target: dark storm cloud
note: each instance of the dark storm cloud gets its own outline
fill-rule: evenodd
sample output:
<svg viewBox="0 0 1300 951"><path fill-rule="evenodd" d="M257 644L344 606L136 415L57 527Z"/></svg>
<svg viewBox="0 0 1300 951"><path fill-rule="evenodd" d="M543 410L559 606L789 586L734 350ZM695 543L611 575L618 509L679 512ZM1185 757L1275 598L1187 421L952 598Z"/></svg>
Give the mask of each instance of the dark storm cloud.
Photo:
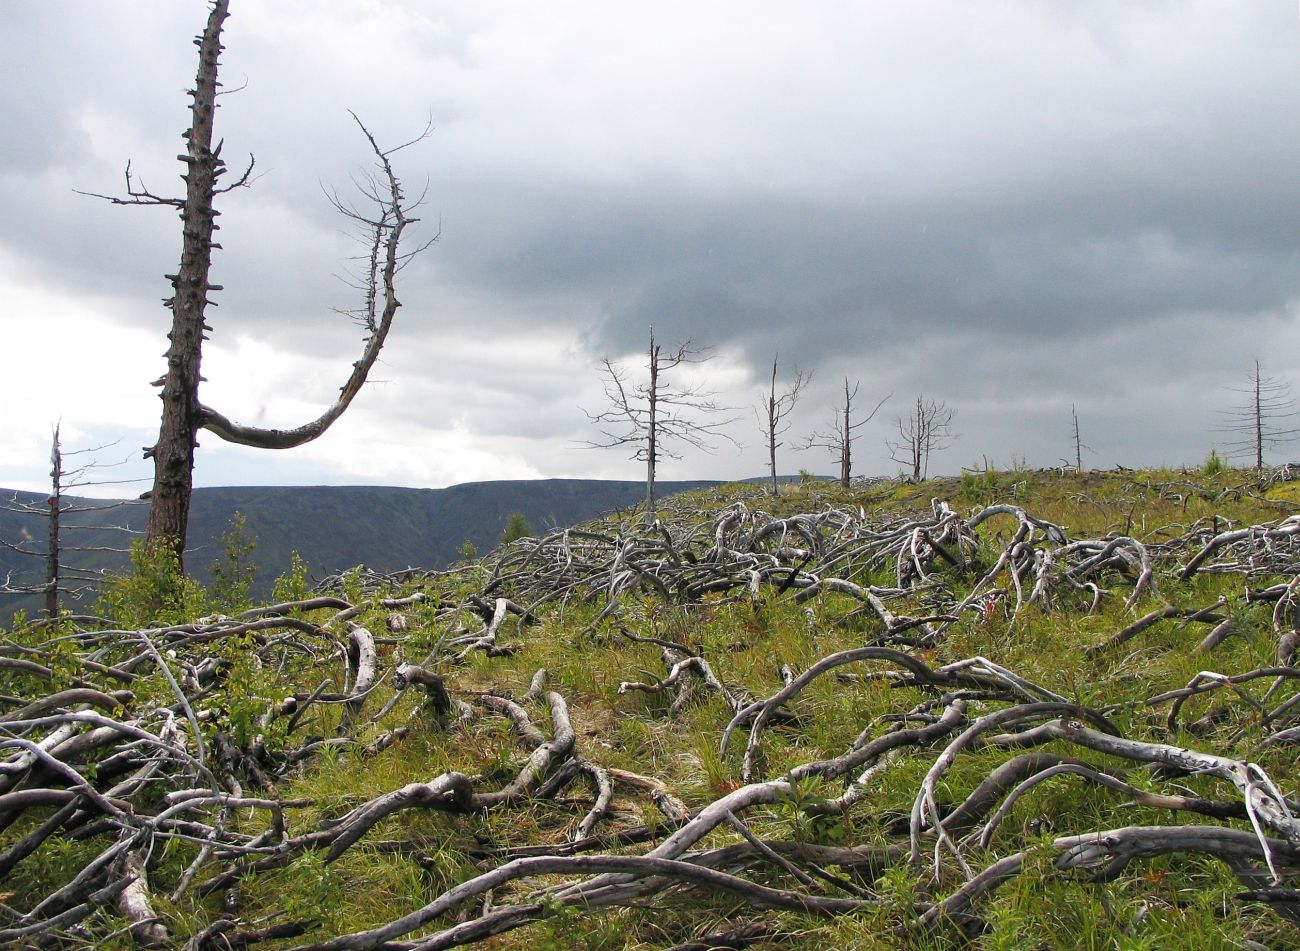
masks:
<svg viewBox="0 0 1300 951"><path fill-rule="evenodd" d="M507 239L479 248L452 235L438 250L440 269L523 300L577 292L596 304L598 324L590 329L590 347L599 353L638 349L651 323L665 339L691 337L717 345L740 344L759 364L773 348L811 365L850 346L868 349L907 346L917 335L957 328L1002 336L1064 339L1191 312L1253 313L1279 310L1300 293L1300 263L1290 231L1300 216L1300 205L1290 193L1266 205L1252 195L1172 194L1102 183L1070 192L966 202L957 208L922 203L848 207L762 196L695 196L665 189L593 199L590 193L498 193L502 217L527 208L528 216ZM492 202L477 194L472 200L493 233Z"/></svg>
<svg viewBox="0 0 1300 951"><path fill-rule="evenodd" d="M440 125L431 141L399 157L409 181L432 183L426 218L443 223L443 241L407 274L407 300L444 302L432 333L472 326L566 326L597 353L638 348L650 323L665 337L740 345L756 364L776 349L810 365L849 347L890 348L955 325L994 334L1062 338L1191 311L1250 313L1279 308L1298 291L1294 228L1300 207L1291 167L1300 140L1282 83L1296 72L1268 56L1282 22L1243 16L1189 76L1178 67L1199 40L1168 38L1172 52L1152 51L1139 39L1174 13L1034 4L998 8L993 22L1023 29L1029 49L1045 36L1062 51L1061 72L1033 74L1044 52L988 61L1005 36L956 45L936 18L928 35L883 13L875 61L774 93L771 138L782 139L793 96L827 127L801 126L777 155L803 185L764 184L760 160L745 164L745 113L728 127L698 128L677 162L609 182L599 156L571 154L562 128L513 159L466 152L464 134L480 127L484 106L435 90L410 63L393 64L420 91L399 109L360 85L361 65L339 60L323 75L309 46L294 46L254 17L231 18L226 59L228 86L253 72L249 88L223 102L231 165L257 151L261 178L250 192L227 196L217 278L228 286L218 317L221 333L255 331L278 343L330 351L346 338L346 326L322 320L331 306L348 306L351 292L335 279L352 250L321 193L322 182L339 185L366 160L342 107L370 108L385 132L406 132L422 95ZM129 155L129 146L184 123L182 89L192 71L186 39L197 29L192 11L169 8L167 17L141 19L138 39L96 44L96 32L110 32L109 14L93 10L64 46L79 84L44 82L37 44L8 43L28 84L3 103L22 134L0 187L7 214L0 242L30 263L33 278L122 300L123 319L158 321L136 304L161 295L159 274L173 266L176 222L168 210L95 207L71 188L113 192L128 157L160 192L176 182L169 154ZM439 31L416 31L412 48L430 68L472 76L486 64L478 21L451 22ZM736 104L709 100L723 73L701 73L699 111L721 117ZM22 13L17 27L49 34L55 25L50 10ZM703 180L681 168L699 148L715 162ZM86 114L102 112L101 139L90 153ZM896 32L930 47L881 46ZM718 148L736 167L732 180L716 159ZM1262 42L1258 65L1247 57Z"/></svg>

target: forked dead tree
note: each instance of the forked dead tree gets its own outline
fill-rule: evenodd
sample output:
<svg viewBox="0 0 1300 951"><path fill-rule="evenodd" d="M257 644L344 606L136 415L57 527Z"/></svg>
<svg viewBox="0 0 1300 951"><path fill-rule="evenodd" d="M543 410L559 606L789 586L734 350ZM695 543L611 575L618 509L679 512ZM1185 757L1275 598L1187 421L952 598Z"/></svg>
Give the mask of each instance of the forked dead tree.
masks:
<svg viewBox="0 0 1300 951"><path fill-rule="evenodd" d="M1248 455L1253 461L1255 471L1263 470L1263 456L1265 450L1300 438L1300 427L1293 422L1297 416L1297 402L1291 395L1289 383L1262 374L1260 363L1256 358L1246 387L1232 388L1243 400L1225 413L1226 419L1222 428L1234 437L1225 445L1229 453L1237 456Z"/></svg>
<svg viewBox="0 0 1300 951"><path fill-rule="evenodd" d="M927 399L922 395L917 397L912 414L908 418L898 417L896 421L899 440L887 442L891 459L909 467L912 481L918 481L928 477L928 463L931 452L946 448L953 437L951 426L957 410L948 407L943 402Z"/></svg>
<svg viewBox="0 0 1300 951"><path fill-rule="evenodd" d="M177 274L167 276L175 292L165 303L172 313L166 374L154 384L162 388L163 411L158 441L144 452L156 464L146 544L170 546L179 558L185 546L198 431L207 430L227 441L270 450L296 447L321 436L346 409L362 387L383 346L400 303L395 294L395 274L414 253L399 251L404 230L417 220L407 214L418 202L409 205L389 159L398 148L382 149L362 122L352 114L374 153L377 169L361 187L370 209L364 212L335 198L335 208L368 233L368 272L361 280L367 298L355 314L367 334L363 350L334 404L313 421L291 429L266 429L240 425L200 401L202 343L212 328L204 322L211 294L222 287L209 282L216 222L215 196L248 184L252 161L235 183L217 186L226 169L220 142L213 148L221 33L228 11L228 0L214 0L205 30L198 40L199 60L185 154L179 157L185 166L186 197L164 198L137 184L127 165L125 197L99 196L118 204L171 206L178 209L183 223L182 255Z"/></svg>
<svg viewBox="0 0 1300 951"><path fill-rule="evenodd" d="M811 380L812 374L796 369L794 378L781 393L777 393L778 356L773 360L770 387L756 411L768 450L772 493L776 496L778 489L778 479L776 459L776 449L782 445L779 437L789 430L790 426L786 419L798 401L804 388Z"/></svg>
<svg viewBox="0 0 1300 951"><path fill-rule="evenodd" d="M826 449L837 459L839 466L839 483L844 488L848 488L851 480L852 464L852 445L858 430L872 419L892 394L886 394L865 417L853 421L853 404L861 385L858 381L851 386L845 377L843 404L834 414L831 427L824 431L813 432L798 448L802 449L819 448Z"/></svg>
<svg viewBox="0 0 1300 951"><path fill-rule="evenodd" d="M584 412L599 428L604 439L584 444L594 448L634 447L632 458L646 462L646 521L653 521L655 514L655 485L658 463L661 458L681 458L675 445L684 444L712 452L714 439L719 438L734 442L723 430L735 417L711 421L705 418L727 411L715 401L715 395L697 385L677 386L668 381L667 374L682 365L703 363L712 358L708 350L689 340L670 350L665 350L656 340L651 326L644 382L629 386L627 370L608 358L601 360L605 394L610 407L599 413Z"/></svg>

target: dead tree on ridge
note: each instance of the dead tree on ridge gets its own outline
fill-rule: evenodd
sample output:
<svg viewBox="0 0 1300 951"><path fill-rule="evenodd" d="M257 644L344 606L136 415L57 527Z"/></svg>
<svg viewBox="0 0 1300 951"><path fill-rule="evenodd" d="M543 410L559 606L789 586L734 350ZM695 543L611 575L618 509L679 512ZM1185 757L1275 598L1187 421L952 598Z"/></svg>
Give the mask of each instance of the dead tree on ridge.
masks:
<svg viewBox="0 0 1300 951"><path fill-rule="evenodd" d="M900 417L896 419L899 441L887 443L892 460L910 466L911 480L915 482L928 477L928 463L931 452L945 448L952 437L951 425L957 411L947 407L944 403L918 396L913 412L907 419Z"/></svg>
<svg viewBox="0 0 1300 951"><path fill-rule="evenodd" d="M418 203L408 204L389 159L400 147L383 150L360 120L352 114L375 155L377 170L361 188L372 209L365 213L334 198L335 207L369 235L368 275L362 280L367 299L356 313L367 334L362 353L334 404L313 421L291 429L266 429L240 425L200 401L202 343L212 328L204 321L211 294L222 287L208 282L217 227L214 196L248 184L253 160L236 182L217 187L226 169L219 142L213 147L221 32L230 0L214 0L205 30L197 40L199 60L185 154L178 156L185 166L185 198L161 198L134 181L128 164L125 197L99 196L119 204L171 206L178 209L183 223L183 251L177 273L167 276L175 292L164 303L172 313L166 373L154 384L160 386L163 405L159 438L144 454L156 464L146 542L149 547L168 546L179 558L184 551L193 481L194 453L200 429L209 431L227 441L264 449L288 449L320 437L345 410L362 387L383 346L400 303L395 295L395 274L414 252L399 251L404 230L417 220L407 215Z"/></svg>
<svg viewBox="0 0 1300 951"><path fill-rule="evenodd" d="M878 402L869 414L855 422L852 419L852 404L858 393L860 382L855 382L850 390L849 380L844 378L844 398L842 408L835 411L831 427L824 431L813 432L798 448L802 449L819 448L828 450L839 462L839 484L844 488L848 488L851 480L852 460L852 444L858 430L872 419L892 394L888 394Z"/></svg>
<svg viewBox="0 0 1300 951"><path fill-rule="evenodd" d="M129 533L133 530L123 525L69 524L63 521L63 516L103 512L138 503L109 500L101 504L69 501L64 497L67 490L137 480L118 480L114 483L87 477L104 467L94 460L71 469L65 468L65 458L95 452L108 447L102 446L66 452L61 447L59 426L55 426L52 437L50 494L44 498L24 501L16 494L0 504L0 510L21 516L46 519L45 542L42 548L34 536L24 531L17 541L0 539L0 546L17 554L42 560L45 565L45 581L41 583L14 583L12 575L0 582L0 594L21 595L43 594L46 616L53 618L59 614L61 595L77 597L92 590L102 578L101 572L89 568L70 565L65 559L69 553L108 553L122 555L129 553L126 548L101 545L68 544L63 534L68 530L113 531Z"/></svg>
<svg viewBox="0 0 1300 951"><path fill-rule="evenodd" d="M1074 464L1076 472L1083 473L1082 458L1082 449L1087 448L1091 453L1092 448L1082 443L1078 416L1076 407L1073 403L1071 407L1072 423L1072 443L1074 450ZM1069 460L1063 460L1067 465Z"/></svg>
<svg viewBox="0 0 1300 951"><path fill-rule="evenodd" d="M1262 471L1264 450L1293 440L1300 436L1300 428L1287 421L1292 420L1297 416L1297 401L1291 396L1289 383L1262 374L1260 363L1256 358L1245 388L1232 388L1245 399L1225 413L1226 420L1222 428L1236 437L1225 445L1231 455L1251 455L1255 471Z"/></svg>
<svg viewBox="0 0 1300 951"><path fill-rule="evenodd" d="M776 387L779 355L773 361L770 387L756 411L768 450L772 493L775 497L778 490L778 480L776 460L776 450L782 444L778 438L791 427L785 420L796 404L805 386L811 381L812 375L796 369L794 380L778 397Z"/></svg>
<svg viewBox="0 0 1300 951"><path fill-rule="evenodd" d="M608 358L601 360L605 394L610 408L595 414L583 411L599 427L603 440L584 443L591 448L635 447L632 458L646 462L646 522L652 522L655 516L655 483L660 458L681 458L673 445L683 443L705 451L713 451L713 437L733 441L723 430L735 417L709 422L699 417L725 412L726 408L717 404L713 394L696 385L674 386L665 375L682 365L703 363L712 358L708 350L689 340L671 350L665 350L656 340L651 326L646 368L646 381L629 387L626 370Z"/></svg>

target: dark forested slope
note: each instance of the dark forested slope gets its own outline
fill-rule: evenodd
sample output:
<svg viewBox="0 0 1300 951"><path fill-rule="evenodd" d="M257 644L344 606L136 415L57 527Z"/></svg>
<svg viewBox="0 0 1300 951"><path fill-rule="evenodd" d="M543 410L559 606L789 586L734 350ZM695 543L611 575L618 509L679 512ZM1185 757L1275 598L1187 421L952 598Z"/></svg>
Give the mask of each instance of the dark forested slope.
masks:
<svg viewBox="0 0 1300 951"><path fill-rule="evenodd" d="M221 554L220 537L227 530L236 511L246 516L246 534L257 541L255 594L267 593L274 578L286 569L293 551L299 552L315 577L362 563L381 572L409 567L442 567L454 561L466 540L482 552L497 544L510 513L522 513L536 532L582 522L619 508L633 505L644 497L644 485L638 482L570 479L481 481L437 489L353 486L275 487L213 487L194 490L186 565L205 583L210 565ZM148 514L144 504L66 515L67 525L124 526L141 530ZM15 542L30 536L41 549L47 531L44 518L0 511L0 540ZM12 572L16 583L41 581L44 569L39 559L25 558L0 546L0 577ZM64 545L127 547L132 537L123 533L68 528ZM125 566L126 557L103 552L69 553L69 560L80 566L111 569ZM659 483L663 495L713 484L704 480ZM17 492L19 500L42 503L45 497ZM0 611L12 611L18 599L0 600ZM91 500L76 500L75 507L100 504ZM0 490L2 499L16 495L12 491Z"/></svg>

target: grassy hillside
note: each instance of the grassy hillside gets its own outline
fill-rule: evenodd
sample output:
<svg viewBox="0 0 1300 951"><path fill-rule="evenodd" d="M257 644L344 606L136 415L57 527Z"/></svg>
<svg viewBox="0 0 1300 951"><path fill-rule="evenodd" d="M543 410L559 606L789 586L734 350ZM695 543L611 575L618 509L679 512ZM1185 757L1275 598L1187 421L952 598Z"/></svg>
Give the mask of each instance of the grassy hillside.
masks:
<svg viewBox="0 0 1300 951"><path fill-rule="evenodd" d="M117 592L118 621L110 631L38 626L12 632L0 656L0 732L11 736L0 771L0 879L5 880L0 940L103 947L433 948L480 942L491 948L1281 948L1300 947L1299 669L1294 664L1300 591L1300 483L1230 471L1207 476L1178 473L981 473L926 483L788 487L774 500L752 485L706 489L673 498L654 527L631 514L518 542L453 571L341 578L331 591L308 592L300 577L277 584L281 605L195 621L214 607L156 567Z"/></svg>

